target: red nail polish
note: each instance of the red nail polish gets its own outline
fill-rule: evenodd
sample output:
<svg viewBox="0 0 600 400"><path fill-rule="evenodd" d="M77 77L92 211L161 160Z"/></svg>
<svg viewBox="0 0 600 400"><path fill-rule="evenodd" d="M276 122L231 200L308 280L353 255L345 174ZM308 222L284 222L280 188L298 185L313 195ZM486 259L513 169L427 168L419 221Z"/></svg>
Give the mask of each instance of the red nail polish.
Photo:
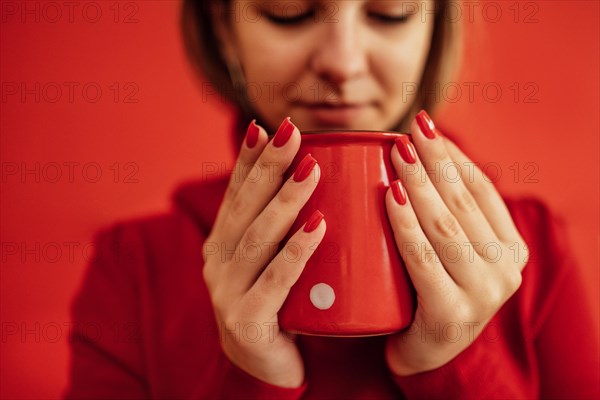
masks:
<svg viewBox="0 0 600 400"><path fill-rule="evenodd" d="M313 169L317 162L309 152L302 160L299 164L293 176L293 180L297 182L301 182L307 178Z"/></svg>
<svg viewBox="0 0 600 400"><path fill-rule="evenodd" d="M309 233L315 230L323 219L324 215L318 210L317 210L313 212L313 213L308 219L304 227L304 232Z"/></svg>
<svg viewBox="0 0 600 400"><path fill-rule="evenodd" d="M434 139L436 136L436 129L434 124L430 117L425 110L421 110L416 116L416 121L423 134L430 139Z"/></svg>
<svg viewBox="0 0 600 400"><path fill-rule="evenodd" d="M407 135L402 135L400 138L396 139L395 143L400 155L405 162L409 164L414 164L416 161L416 152L414 147Z"/></svg>
<svg viewBox="0 0 600 400"><path fill-rule="evenodd" d="M399 205L405 205L406 203L406 193L405 189L400 180L396 180L392 182L391 187L393 196L396 201Z"/></svg>
<svg viewBox="0 0 600 400"><path fill-rule="evenodd" d="M293 132L295 127L293 123L291 122L290 117L287 117L281 124L279 127L273 140L273 145L276 147L282 147L287 143Z"/></svg>
<svg viewBox="0 0 600 400"><path fill-rule="evenodd" d="M257 125L256 124L256 119L252 120L247 129L246 136L246 144L248 148L253 148L257 143L259 135L259 129Z"/></svg>

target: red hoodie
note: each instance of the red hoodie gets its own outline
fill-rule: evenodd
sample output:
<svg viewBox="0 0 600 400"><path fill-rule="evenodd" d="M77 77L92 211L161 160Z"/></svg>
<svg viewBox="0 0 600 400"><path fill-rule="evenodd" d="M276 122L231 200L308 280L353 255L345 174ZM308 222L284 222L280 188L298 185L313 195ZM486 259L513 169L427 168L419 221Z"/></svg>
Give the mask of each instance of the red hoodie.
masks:
<svg viewBox="0 0 600 400"><path fill-rule="evenodd" d="M519 230L533 251L530 262L524 270L522 286L499 311L482 334L461 354L441 368L407 377L394 376L386 366L384 358L385 337L341 338L298 336L298 343L305 363L306 383L299 389L281 388L259 381L231 364L220 349L218 333L207 290L203 282L201 249L212 225L226 186L226 179L186 184L175 193L175 207L171 213L120 223L98 235L98 254L90 265L81 289L73 303L73 317L78 323L71 342L72 352L71 381L66 398L186 398L195 399L218 398L529 398L599 398L599 360L598 333L594 332L590 305L583 288L581 274L569 255L562 230L543 204L533 199L506 200ZM442 327L425 340L432 340L447 333Z"/></svg>

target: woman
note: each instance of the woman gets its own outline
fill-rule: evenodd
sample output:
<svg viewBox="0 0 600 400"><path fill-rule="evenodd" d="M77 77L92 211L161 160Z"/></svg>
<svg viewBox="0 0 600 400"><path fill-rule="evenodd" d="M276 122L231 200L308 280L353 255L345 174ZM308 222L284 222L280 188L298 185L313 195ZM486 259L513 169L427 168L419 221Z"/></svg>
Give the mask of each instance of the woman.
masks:
<svg viewBox="0 0 600 400"><path fill-rule="evenodd" d="M458 27L446 16L450 5L445 1L406 2L365 0L347 1L257 1L219 0L196 2L184 1L183 17L188 49L208 78L239 108L239 154L233 177L184 186L175 194L176 209L170 214L121 224L99 236L100 248L72 309L79 326L73 337L72 382L66 397L173 398L402 398L534 398L538 397L587 398L598 397L597 349L579 273L569 258L558 226L542 203L533 199L504 200L478 169L458 182L405 173L407 168L431 171L431 166L470 162L457 146L435 126L423 108L432 110L432 87L449 76L458 45ZM290 240L301 246L301 262L291 263L279 254L264 251L259 262L249 262L235 253L247 243L280 243L319 180L319 161L307 157L288 181L281 178L300 146L300 128L391 129L410 130L412 139L399 139L390 156L400 180L393 182L386 196L386 208L398 247L417 292L417 310L411 327L395 335L361 338L331 338L287 335L277 325L277 312L326 230L327 216L316 212ZM263 173L258 180L245 179L244 172L251 166L275 166L275 174ZM449 243L459 243L465 256L456 261L438 249ZM423 243L423 254L406 253L401 244L407 241ZM496 243L502 256L492 258L477 244ZM257 325L271 327L259 335L247 330ZM463 328L460 335L447 332L448 326Z"/></svg>

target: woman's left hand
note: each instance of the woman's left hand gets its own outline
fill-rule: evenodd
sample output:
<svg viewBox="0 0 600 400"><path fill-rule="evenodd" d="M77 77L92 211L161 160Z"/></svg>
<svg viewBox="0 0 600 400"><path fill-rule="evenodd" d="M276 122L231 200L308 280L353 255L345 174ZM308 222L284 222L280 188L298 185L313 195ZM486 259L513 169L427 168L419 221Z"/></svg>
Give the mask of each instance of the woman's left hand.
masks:
<svg viewBox="0 0 600 400"><path fill-rule="evenodd" d="M465 156L454 143L440 134L423 110L413 122L411 128L413 146L407 136L398 141L392 152L392 162L400 179L392 184L386 196L387 211L398 248L417 293L417 306L413 323L408 329L388 338L386 349L386 360L391 371L402 376L435 369L447 363L468 347L500 308L520 286L522 270L528 259L526 244L517 229L505 204L494 186L478 167Z"/></svg>

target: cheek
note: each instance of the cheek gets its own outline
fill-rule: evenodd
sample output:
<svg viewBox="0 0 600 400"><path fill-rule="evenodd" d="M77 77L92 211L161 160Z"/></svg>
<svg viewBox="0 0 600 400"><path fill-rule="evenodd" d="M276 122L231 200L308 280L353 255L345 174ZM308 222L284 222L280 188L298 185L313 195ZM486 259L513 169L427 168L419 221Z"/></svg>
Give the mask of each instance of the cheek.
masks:
<svg viewBox="0 0 600 400"><path fill-rule="evenodd" d="M263 24L257 23L242 28L238 33L239 40L238 53L246 78L248 96L255 113L271 128L277 127L282 119L290 114L285 94L291 91L293 96L297 95L296 88L307 68L307 56L310 46L304 38L298 36L288 37Z"/></svg>
<svg viewBox="0 0 600 400"><path fill-rule="evenodd" d="M410 92L415 92L420 82L429 51L431 38L431 27L427 25L421 25L411 31L409 35L397 40L385 42L376 54L374 64L378 66L376 74L380 77L383 89L387 95L395 98L402 97L405 102L411 100Z"/></svg>
<svg viewBox="0 0 600 400"><path fill-rule="evenodd" d="M257 23L253 26L243 30L239 33L241 38L239 48L240 60L244 68L247 81L266 89L282 86L298 79L302 71L306 66L304 61L305 46L296 38L291 40L267 27L261 27L262 24Z"/></svg>

